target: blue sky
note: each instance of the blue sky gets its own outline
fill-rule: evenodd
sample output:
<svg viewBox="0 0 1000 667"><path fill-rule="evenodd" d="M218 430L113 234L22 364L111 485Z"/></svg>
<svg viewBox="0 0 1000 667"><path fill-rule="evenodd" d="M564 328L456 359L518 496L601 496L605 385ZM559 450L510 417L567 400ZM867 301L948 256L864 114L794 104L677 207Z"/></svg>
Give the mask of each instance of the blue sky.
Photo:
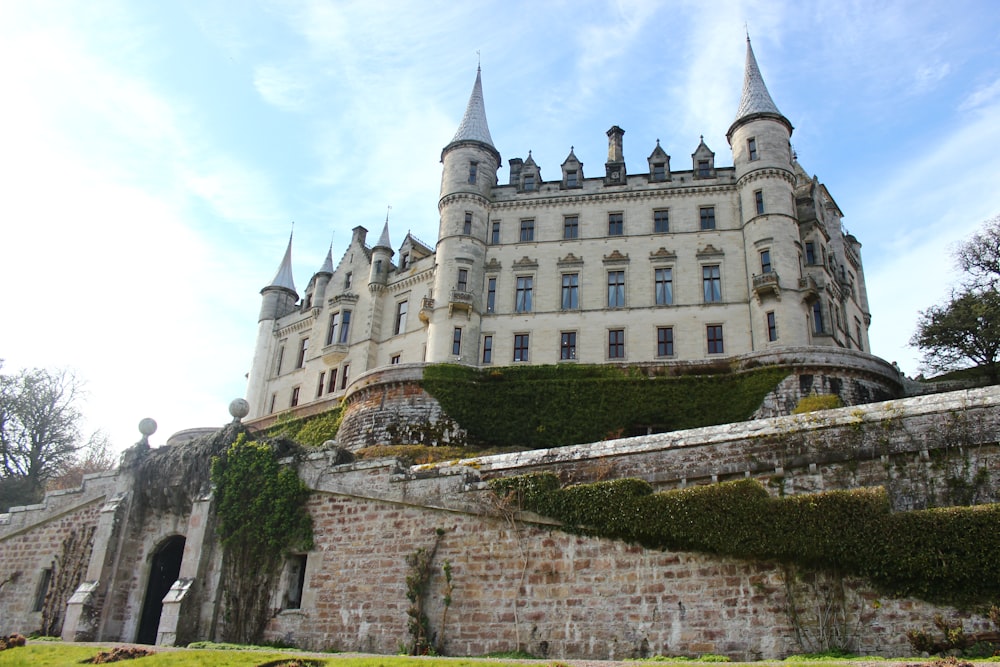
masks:
<svg viewBox="0 0 1000 667"><path fill-rule="evenodd" d="M572 145L589 176L602 171L610 125L622 126L628 171L641 172L658 138L677 169L686 169L701 134L721 165L732 164L725 136L740 98L747 26L771 97L796 128L792 140L802 166L825 183L845 214L845 226L861 240L873 317L872 351L916 375L917 351L907 347L919 311L945 298L958 276L948 250L1000 210L1000 15L994 2L751 1L685 2L339 2L320 0L59 0L0 0L0 217L0 283L6 287L0 344L5 373L27 366L70 367L88 384L88 427L104 429L120 449L138 440L137 421L149 415L161 424L154 445L183 428L224 424L229 400L243 394L254 342L260 290L274 275L293 221L295 280L302 289L332 243L341 252L356 224L378 234L388 206L394 245L409 231L432 245L436 238L440 150L452 137L464 111L481 53L485 102L493 139L504 160L533 154L545 178L555 178Z"/></svg>

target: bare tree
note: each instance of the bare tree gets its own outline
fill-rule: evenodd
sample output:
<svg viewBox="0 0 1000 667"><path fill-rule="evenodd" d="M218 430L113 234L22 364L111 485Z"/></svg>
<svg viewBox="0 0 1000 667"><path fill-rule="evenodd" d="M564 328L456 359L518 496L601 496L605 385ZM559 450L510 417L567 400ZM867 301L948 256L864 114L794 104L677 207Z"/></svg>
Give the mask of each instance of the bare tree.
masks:
<svg viewBox="0 0 1000 667"><path fill-rule="evenodd" d="M972 286L982 289L986 288L997 289L1000 278L1000 216L996 216L984 223L982 230L976 233L956 249L955 256L960 268L968 274Z"/></svg>
<svg viewBox="0 0 1000 667"><path fill-rule="evenodd" d="M86 444L78 450L75 457L60 474L50 477L46 486L47 491L76 488L82 485L83 475L111 470L116 466L117 461L112 451L110 441L107 435L100 431L95 431L89 438Z"/></svg>

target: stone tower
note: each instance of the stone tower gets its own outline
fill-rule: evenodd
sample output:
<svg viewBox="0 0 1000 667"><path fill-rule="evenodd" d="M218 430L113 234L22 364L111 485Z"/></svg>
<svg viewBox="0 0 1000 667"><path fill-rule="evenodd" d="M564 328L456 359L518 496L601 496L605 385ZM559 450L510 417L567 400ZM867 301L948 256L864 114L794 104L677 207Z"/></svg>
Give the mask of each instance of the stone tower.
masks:
<svg viewBox="0 0 1000 667"><path fill-rule="evenodd" d="M493 144L486 119L481 80L481 71L477 70L476 80L462 121L453 139L442 151L442 178L438 208L440 217L433 294L434 308L429 320L426 356L428 362L456 361L473 364L477 361L481 313L483 309L483 286L489 209L492 189L497 185L497 171L501 162L500 155Z"/></svg>
<svg viewBox="0 0 1000 667"><path fill-rule="evenodd" d="M800 239L794 199L795 179L790 141L793 126L777 108L764 84L748 36L744 81L741 100L735 120L727 132L727 138L732 149L744 238L750 294L751 349L760 350L775 344L786 346L809 345L808 330L801 325L804 315L803 305L797 294L800 269Z"/></svg>

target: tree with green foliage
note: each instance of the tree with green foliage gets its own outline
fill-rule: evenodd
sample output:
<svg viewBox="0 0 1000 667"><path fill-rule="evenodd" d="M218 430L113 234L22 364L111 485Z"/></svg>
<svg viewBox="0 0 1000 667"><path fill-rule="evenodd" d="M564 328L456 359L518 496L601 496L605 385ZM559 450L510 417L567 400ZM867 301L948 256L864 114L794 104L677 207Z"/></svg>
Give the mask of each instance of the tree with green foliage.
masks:
<svg viewBox="0 0 1000 667"><path fill-rule="evenodd" d="M947 303L929 308L921 313L916 332L911 340L911 344L921 349L924 355L923 365L934 371L946 372L974 365L982 368L992 384L998 382L1000 371L1000 292L991 288L980 289L967 288L961 292L953 295Z"/></svg>
<svg viewBox="0 0 1000 667"><path fill-rule="evenodd" d="M305 506L310 492L292 467L280 464L275 450L266 443L247 440L242 434L222 455L213 459L211 474L214 490L218 532L224 550L222 579L225 609L224 640L242 644L259 643L268 619L272 616L271 600L286 556L291 550L311 550L313 542L312 520Z"/></svg>

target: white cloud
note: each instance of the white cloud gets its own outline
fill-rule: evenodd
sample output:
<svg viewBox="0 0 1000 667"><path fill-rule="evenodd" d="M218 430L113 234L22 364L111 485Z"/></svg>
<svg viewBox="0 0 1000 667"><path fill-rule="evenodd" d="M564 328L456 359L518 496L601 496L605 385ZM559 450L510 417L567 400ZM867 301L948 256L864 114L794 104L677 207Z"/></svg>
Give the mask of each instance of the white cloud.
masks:
<svg viewBox="0 0 1000 667"><path fill-rule="evenodd" d="M993 103L1000 99L1000 78L991 83L980 86L965 98L958 106L959 111L972 111Z"/></svg>

